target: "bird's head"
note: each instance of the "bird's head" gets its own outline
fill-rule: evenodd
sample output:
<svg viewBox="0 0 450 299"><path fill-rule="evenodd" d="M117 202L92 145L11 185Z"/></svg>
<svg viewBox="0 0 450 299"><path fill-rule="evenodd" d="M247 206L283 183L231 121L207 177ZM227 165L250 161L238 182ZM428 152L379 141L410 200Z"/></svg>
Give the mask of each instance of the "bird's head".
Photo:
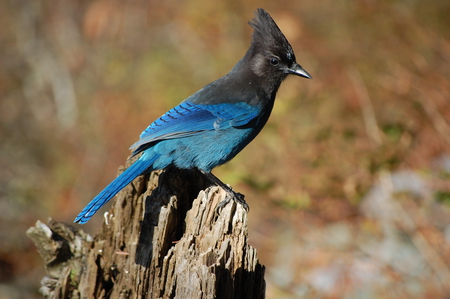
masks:
<svg viewBox="0 0 450 299"><path fill-rule="evenodd" d="M260 77L268 79L278 86L287 75L291 74L311 79L311 75L306 71L297 63L293 49L277 25L268 13L263 9L258 9L252 22L248 22L254 29L251 46L246 56L251 59L250 63L253 73Z"/></svg>

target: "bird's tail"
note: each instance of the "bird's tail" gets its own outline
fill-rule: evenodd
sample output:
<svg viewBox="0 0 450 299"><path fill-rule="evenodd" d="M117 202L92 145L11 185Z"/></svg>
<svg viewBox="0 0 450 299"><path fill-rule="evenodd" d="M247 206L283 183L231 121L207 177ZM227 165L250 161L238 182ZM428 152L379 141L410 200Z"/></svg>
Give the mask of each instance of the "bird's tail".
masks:
<svg viewBox="0 0 450 299"><path fill-rule="evenodd" d="M138 176L150 169L152 164L159 157L151 154L144 152L142 156L129 167L120 175L113 181L90 202L80 213L76 218L74 222L82 224L88 222L91 217L104 205L114 196L127 185Z"/></svg>

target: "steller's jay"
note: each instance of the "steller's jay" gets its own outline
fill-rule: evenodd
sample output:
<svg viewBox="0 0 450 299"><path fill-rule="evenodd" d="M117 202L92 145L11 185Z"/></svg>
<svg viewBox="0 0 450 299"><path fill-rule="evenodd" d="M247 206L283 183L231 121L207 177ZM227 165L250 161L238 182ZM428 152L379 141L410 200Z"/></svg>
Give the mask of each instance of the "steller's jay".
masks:
<svg viewBox="0 0 450 299"><path fill-rule="evenodd" d="M232 198L248 209L242 195L234 192L211 173L212 169L227 162L243 149L261 130L269 118L279 86L286 77L291 74L307 78L312 78L296 61L293 49L270 15L264 9L258 9L252 22L248 22L254 29L251 45L245 55L228 74L204 87L167 112L142 132L140 140L131 146L133 156L142 153L140 157L87 205L76 218L74 222L85 223L105 204L122 189L138 176L151 171L173 166L183 169L197 168L211 181L224 189L227 193L226 203Z"/></svg>

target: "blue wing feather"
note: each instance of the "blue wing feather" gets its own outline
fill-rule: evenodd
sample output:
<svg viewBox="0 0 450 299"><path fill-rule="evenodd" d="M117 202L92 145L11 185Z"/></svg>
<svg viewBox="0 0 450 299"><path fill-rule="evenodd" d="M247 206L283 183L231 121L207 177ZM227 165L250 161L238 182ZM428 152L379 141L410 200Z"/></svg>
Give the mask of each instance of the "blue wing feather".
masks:
<svg viewBox="0 0 450 299"><path fill-rule="evenodd" d="M129 148L136 149L143 145L157 141L178 138L183 138L202 131L220 130L228 128L232 126L237 127L245 125L258 116L259 112L258 107L252 106L245 103L226 103L210 105L201 105L188 102L182 102L181 104L170 110L154 122L141 133L140 139Z"/></svg>

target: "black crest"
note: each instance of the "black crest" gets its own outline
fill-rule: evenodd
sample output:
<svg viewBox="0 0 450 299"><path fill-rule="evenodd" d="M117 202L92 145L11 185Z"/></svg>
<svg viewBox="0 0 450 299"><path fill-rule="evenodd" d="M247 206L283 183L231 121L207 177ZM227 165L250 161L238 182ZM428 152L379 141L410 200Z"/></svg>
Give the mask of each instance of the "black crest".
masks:
<svg viewBox="0 0 450 299"><path fill-rule="evenodd" d="M263 9L259 8L255 14L255 18L249 23L254 29L252 37L252 45L260 49L269 49L278 55L282 54L291 56L289 60L295 60L294 52L291 46L275 22L269 14Z"/></svg>

